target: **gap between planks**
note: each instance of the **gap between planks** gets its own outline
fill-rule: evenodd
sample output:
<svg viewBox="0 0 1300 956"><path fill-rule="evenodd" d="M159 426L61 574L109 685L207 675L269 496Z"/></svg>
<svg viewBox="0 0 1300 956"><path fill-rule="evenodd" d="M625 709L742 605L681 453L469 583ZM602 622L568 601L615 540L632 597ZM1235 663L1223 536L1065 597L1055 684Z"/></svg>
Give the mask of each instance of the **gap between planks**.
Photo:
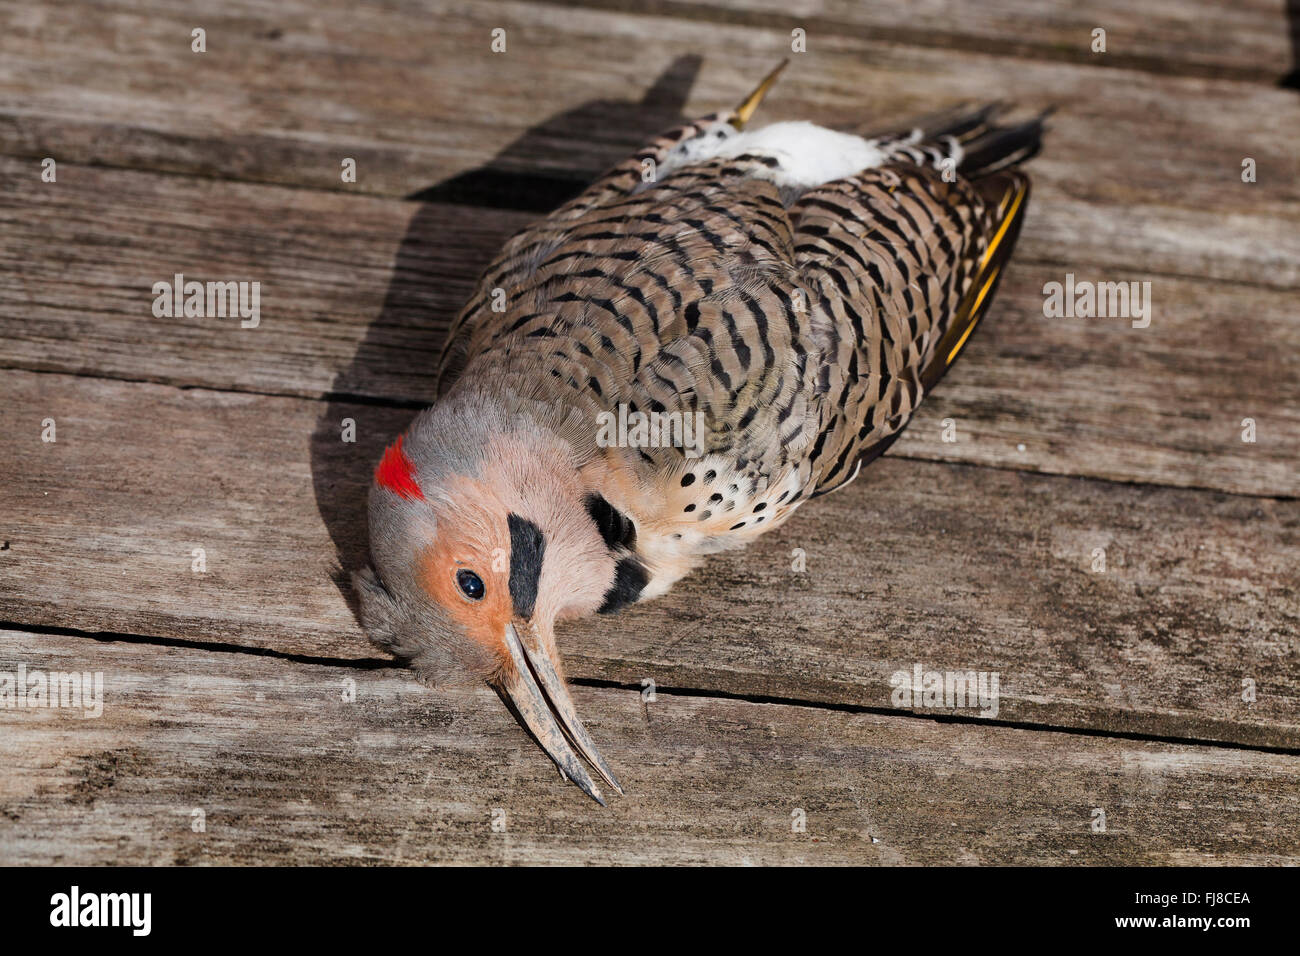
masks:
<svg viewBox="0 0 1300 956"><path fill-rule="evenodd" d="M529 743L486 687L463 696L431 695L394 672L358 674L355 700L340 700L336 671L120 645L104 658L113 707L86 723L54 712L13 712L5 723L13 773L0 777L0 855L10 862L68 863L393 862L636 862L1059 863L1295 862L1296 795L1289 757L912 721L666 695L649 712L639 695L585 687L576 696L627 786L627 795L603 810L557 780L552 763ZM0 666L14 659L12 651L80 664L81 643L4 631ZM510 827L493 834L488 815L509 812ZM204 808L207 826L200 834L192 828L193 808ZM791 828L794 806L806 813L806 834ZM1105 834L1091 828L1098 807L1109 816Z"/></svg>
<svg viewBox="0 0 1300 956"><path fill-rule="evenodd" d="M1180 735L1117 731L1102 728L1061 725L1032 721L971 717L956 713L920 713L910 710L786 696L736 692L713 688L683 687L655 684L655 693L667 696L734 701L759 705L771 705L848 714L863 714L895 719L920 720L933 723L991 727L1041 733L1063 734L1121 741L1155 743L1292 756L1300 756L1300 748L1222 740ZM89 640L104 644L120 643L135 646L157 646L223 654L238 654L298 664L364 671L394 670L415 678L410 670L395 659L371 658L348 659L299 654L235 644L106 631L94 632L59 626L47 626L0 620L0 631L21 632L32 636L47 635ZM570 678L567 683L576 686L641 693L640 684L595 678Z"/></svg>

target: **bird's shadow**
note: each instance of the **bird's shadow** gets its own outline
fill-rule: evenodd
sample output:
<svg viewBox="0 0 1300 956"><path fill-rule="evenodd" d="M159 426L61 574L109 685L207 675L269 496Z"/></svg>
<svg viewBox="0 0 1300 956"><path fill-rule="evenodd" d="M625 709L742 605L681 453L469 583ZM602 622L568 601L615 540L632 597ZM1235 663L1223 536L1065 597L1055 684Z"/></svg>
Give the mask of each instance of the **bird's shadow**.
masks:
<svg viewBox="0 0 1300 956"><path fill-rule="evenodd" d="M311 439L311 466L317 509L334 543L338 564L333 578L355 616L359 611L349 576L367 561L366 501L372 472L381 452L433 398L438 358L452 319L494 253L521 223L517 217L481 214L486 209L523 211L539 217L581 192L589 182L580 176L538 171L537 156L551 157L553 169L591 169L594 155L613 161L632 152L652 136L685 120L682 112L701 65L700 55L679 56L659 77L639 101L592 100L532 127L483 165L412 193L405 199L418 204L398 248L383 304L347 365L337 373ZM474 264L450 281L438 261Z"/></svg>

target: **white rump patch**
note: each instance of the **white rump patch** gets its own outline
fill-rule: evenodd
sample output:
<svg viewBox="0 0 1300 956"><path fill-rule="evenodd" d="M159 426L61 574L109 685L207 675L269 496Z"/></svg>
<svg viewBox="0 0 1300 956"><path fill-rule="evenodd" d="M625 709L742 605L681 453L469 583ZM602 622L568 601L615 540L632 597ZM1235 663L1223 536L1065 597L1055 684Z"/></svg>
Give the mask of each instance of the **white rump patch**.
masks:
<svg viewBox="0 0 1300 956"><path fill-rule="evenodd" d="M793 121L776 123L754 131L739 132L722 120L699 136L672 149L659 172L664 177L679 168L717 157L735 157L746 154L768 156L777 160L780 165L769 172L778 185L790 185L805 189L851 176L862 170L880 165L886 160L886 154L873 143L861 137L828 129L806 121Z"/></svg>

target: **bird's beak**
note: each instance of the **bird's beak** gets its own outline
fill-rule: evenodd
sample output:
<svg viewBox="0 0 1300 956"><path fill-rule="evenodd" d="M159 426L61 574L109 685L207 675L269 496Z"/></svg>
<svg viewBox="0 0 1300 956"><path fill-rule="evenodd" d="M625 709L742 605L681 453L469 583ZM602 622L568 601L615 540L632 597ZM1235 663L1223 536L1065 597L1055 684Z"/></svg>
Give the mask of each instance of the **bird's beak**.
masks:
<svg viewBox="0 0 1300 956"><path fill-rule="evenodd" d="M608 785L622 796L623 789L601 756L577 715L565 684L554 664L555 651L534 627L513 622L507 625L504 641L513 664L512 673L500 679L496 687L564 775L604 807L605 799L578 757L585 759Z"/></svg>

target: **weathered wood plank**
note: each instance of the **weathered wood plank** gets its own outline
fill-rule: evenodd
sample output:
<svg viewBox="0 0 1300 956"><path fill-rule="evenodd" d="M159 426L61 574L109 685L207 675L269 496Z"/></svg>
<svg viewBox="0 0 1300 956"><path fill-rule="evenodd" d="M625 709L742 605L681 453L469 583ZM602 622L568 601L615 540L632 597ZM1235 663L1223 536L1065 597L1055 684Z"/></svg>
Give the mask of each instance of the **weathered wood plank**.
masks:
<svg viewBox="0 0 1300 956"><path fill-rule="evenodd" d="M399 671L309 665L232 653L0 632L0 670L101 671L104 679L102 716L90 720L71 710L0 709L0 864L494 863L1142 863L1296 863L1300 802L1293 756L1141 742L662 694L645 703L637 692L577 687L577 701L629 791L602 810L565 783L487 690L454 698L424 689ZM806 813L806 832L792 832L792 812ZM1096 808L1105 811L1105 833L1091 830ZM342 700L347 680L355 681L355 702ZM203 832L194 832L195 810L203 813Z"/></svg>
<svg viewBox="0 0 1300 956"><path fill-rule="evenodd" d="M409 5L234 4L202 14L211 39L205 55L189 51L192 14L150 7L72 4L60 7L9 7L10 29L0 31L0 151L29 158L33 184L41 157L396 196L422 192L492 203L545 205L622 157L683 111L695 114L732 105L789 48L788 33L769 28L523 3L445 3L430 13ZM763 115L849 126L905 119L972 98L1020 100L1026 108L1060 106L1045 155L1035 164L1036 194L1027 245L1042 231L1065 263L1144 273L1174 272L1293 288L1300 283L1300 164L1289 133L1300 121L1300 100L1290 91L1253 84L1048 61L1008 59L1003 54L908 45L871 36L821 35L774 91ZM346 155L359 160L359 182L342 184L339 164ZM509 29L508 53L490 52L490 29ZM1243 158L1258 162L1258 183L1240 182Z"/></svg>
<svg viewBox="0 0 1300 956"><path fill-rule="evenodd" d="M14 160L0 161L0 296L0 365L306 396L353 395L424 402L433 394L433 374L450 318L468 296L478 273L508 234L526 222L525 214L434 203L429 205L68 166L56 187L26 185ZM1293 293L1166 276L1152 279L1150 327L1133 329L1130 319L1045 319L1043 286L1066 281L1067 266L1017 259L991 314L957 368L931 397L895 451L907 455L1039 471L1277 495L1300 495L1300 333ZM241 330L238 318L154 318L152 285L177 273L196 280L237 279L261 282L261 325ZM1244 418L1256 420L1256 443L1241 442ZM956 424L952 443L940 440L947 418ZM1106 274L1090 270L1077 278L1095 281Z"/></svg>
<svg viewBox="0 0 1300 956"><path fill-rule="evenodd" d="M5 365L194 385L316 396L334 391L382 398L420 399L431 394L436 358L452 316L468 298L479 273L506 238L531 218L524 214L449 205L432 205L434 233L405 236L413 216L427 218L418 205L381 199L63 166L58 185L44 190L21 183L13 160L0 159L0 360ZM256 329L241 329L240 319L154 318L152 286L181 273L188 279L259 281L261 322ZM344 371L360 346L369 340L392 378Z"/></svg>
<svg viewBox="0 0 1300 956"><path fill-rule="evenodd" d="M914 668L1000 673L1000 719L1279 746L1300 746L1300 658L1297 647L1300 502L1098 482L886 458L868 468L852 487L806 507L792 522L746 551L718 557L660 602L563 630L560 640L573 676L746 694L889 708L893 673ZM348 569L364 560L364 496L378 452L414 413L404 410L10 371L1 421L11 449L0 463L0 504L8 550L0 550L0 620L223 643L340 659L375 657L331 579L336 553ZM340 442L341 419L355 419L358 442ZM57 422L57 444L40 442L41 421ZM204 548L206 573L192 571L194 548ZM1256 684L1256 701L1242 701L1243 680ZM1097 549L1104 549L1105 572L1093 572ZM802 548L807 571L791 570Z"/></svg>
<svg viewBox="0 0 1300 956"><path fill-rule="evenodd" d="M569 5L703 21L755 25L789 34L797 26L809 36L810 50L828 36L868 37L913 46L996 53L1000 55L1107 67L1114 65L1157 73L1231 77L1275 85L1289 71L1295 58L1286 0L1249 0L1227 4L1219 0L1183 0L1138 6L1118 0L1091 0L1086 5L1063 0L996 0L975 5L942 0L920 4L903 0L878 0L868 3L846 0L577 0ZM1106 30L1106 55L1092 52L1093 30Z"/></svg>

